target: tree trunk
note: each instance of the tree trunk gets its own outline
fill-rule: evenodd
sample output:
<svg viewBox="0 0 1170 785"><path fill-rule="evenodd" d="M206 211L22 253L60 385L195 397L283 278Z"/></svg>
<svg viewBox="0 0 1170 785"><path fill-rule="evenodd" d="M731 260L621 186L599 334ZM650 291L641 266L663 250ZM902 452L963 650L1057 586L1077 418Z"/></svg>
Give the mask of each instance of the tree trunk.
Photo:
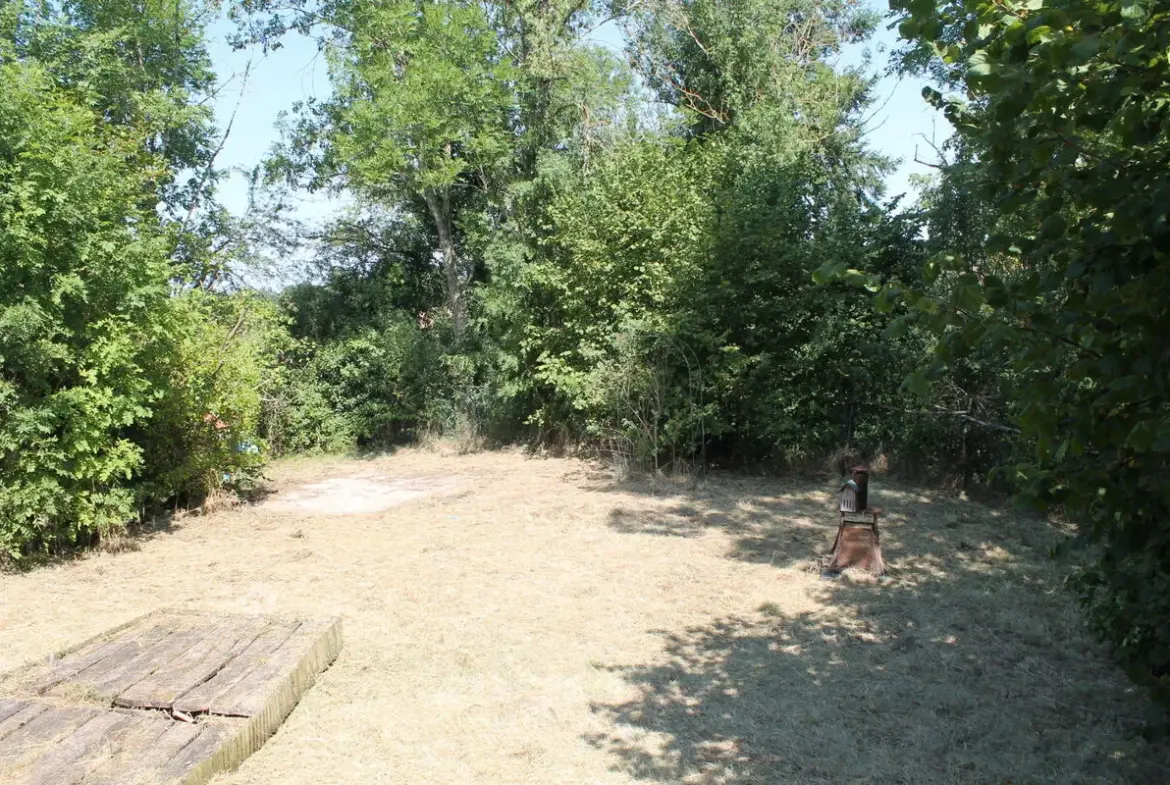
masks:
<svg viewBox="0 0 1170 785"><path fill-rule="evenodd" d="M971 473L968 451L968 439L969 425L968 421L964 420L962 428L961 454L960 458L961 470L961 490L965 493L968 489ZM974 411L974 397L969 397L967 404L967 411Z"/></svg>
<svg viewBox="0 0 1170 785"><path fill-rule="evenodd" d="M433 189L424 189L424 199L435 222L439 238L439 247L445 279L448 302L452 314L454 335L457 344L461 341L464 329L463 283L460 277L453 230L453 224L450 206L449 188L443 187L440 195Z"/></svg>

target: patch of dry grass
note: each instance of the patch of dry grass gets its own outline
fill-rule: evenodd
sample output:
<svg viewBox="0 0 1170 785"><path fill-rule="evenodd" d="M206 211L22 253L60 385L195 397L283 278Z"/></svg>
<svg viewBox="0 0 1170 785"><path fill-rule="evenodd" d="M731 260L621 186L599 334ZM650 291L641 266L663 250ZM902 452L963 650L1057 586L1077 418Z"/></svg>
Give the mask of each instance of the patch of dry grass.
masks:
<svg viewBox="0 0 1170 785"><path fill-rule="evenodd" d="M344 617L346 644L341 656L268 745L216 785L323 783L914 783L1150 783L1162 781L1170 754L1135 734L1149 706L1087 636L1046 552L1057 534L1042 523L983 506L872 481L876 502L888 510L882 546L895 578L890 584L819 582L815 566L833 535L832 486L732 476L707 477L693 493L685 482L613 483L601 469L579 461L413 450L367 460L334 459L280 464L272 474L283 490L337 476L449 481L445 490L375 514L332 515L265 504L177 518L127 552L104 553L23 574L0 575L0 670L16 667L162 605Z"/></svg>

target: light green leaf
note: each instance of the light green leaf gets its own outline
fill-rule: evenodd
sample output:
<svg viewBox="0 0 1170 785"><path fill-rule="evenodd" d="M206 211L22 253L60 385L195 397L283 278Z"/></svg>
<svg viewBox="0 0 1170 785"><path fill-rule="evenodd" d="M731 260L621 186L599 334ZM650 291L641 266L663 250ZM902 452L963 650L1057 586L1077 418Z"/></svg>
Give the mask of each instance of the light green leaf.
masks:
<svg viewBox="0 0 1170 785"><path fill-rule="evenodd" d="M968 60L966 73L969 78L981 78L989 76L996 70L997 66L989 57L986 50L977 50Z"/></svg>

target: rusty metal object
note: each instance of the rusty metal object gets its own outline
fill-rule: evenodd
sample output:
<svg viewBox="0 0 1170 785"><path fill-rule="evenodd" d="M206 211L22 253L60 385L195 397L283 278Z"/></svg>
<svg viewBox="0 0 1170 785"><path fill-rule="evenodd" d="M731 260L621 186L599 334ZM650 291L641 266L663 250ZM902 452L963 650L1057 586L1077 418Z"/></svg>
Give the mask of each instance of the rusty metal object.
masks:
<svg viewBox="0 0 1170 785"><path fill-rule="evenodd" d="M863 569L876 575L884 575L886 570L882 557L880 545L880 536L876 524L866 523L842 522L839 528L829 560L825 568L826 577L832 577L847 568Z"/></svg>
<svg viewBox="0 0 1170 785"><path fill-rule="evenodd" d="M868 504L868 468L864 466L853 466L850 479L842 486L839 506L840 520L836 537L821 577L836 578L844 569L853 568L865 570L879 576L885 576L886 570L881 553L878 519L882 511L877 507L870 508Z"/></svg>
<svg viewBox="0 0 1170 785"><path fill-rule="evenodd" d="M841 489L841 498L838 511L843 515L853 513L863 513L868 507L868 468L856 465L852 470L852 477L845 482Z"/></svg>

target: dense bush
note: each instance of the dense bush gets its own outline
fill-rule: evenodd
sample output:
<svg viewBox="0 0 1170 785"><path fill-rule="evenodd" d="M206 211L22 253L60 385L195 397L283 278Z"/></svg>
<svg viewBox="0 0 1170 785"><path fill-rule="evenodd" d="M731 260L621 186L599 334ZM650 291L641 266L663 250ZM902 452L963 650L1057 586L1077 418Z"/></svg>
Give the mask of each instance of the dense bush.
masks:
<svg viewBox="0 0 1170 785"><path fill-rule="evenodd" d="M1170 511L1170 376L1165 371L1170 291L1168 212L1170 208L1170 13L1164 5L1123 2L1082 3L1057 1L1042 3L894 3L903 13L902 32L917 44L909 51L910 63L932 62L944 81L965 87L969 101L927 92L955 123L965 155L944 170L944 188L986 208L971 215L989 228L936 255L927 268L929 287L891 283L881 295L885 305L899 300L909 306L905 318L936 335L935 361L922 378L945 378L955 363L976 354L1001 356L999 381L1008 398L1007 410L1031 453L1010 468L1014 484L1041 510L1060 506L1093 545L1087 565L1075 581L1095 629L1113 646L1130 672L1170 707Z"/></svg>
<svg viewBox="0 0 1170 785"><path fill-rule="evenodd" d="M624 420L637 415L619 400L643 389L644 379L626 394L616 392L647 361L660 366L660 360L643 356L650 348L639 336L656 335L663 342L677 329L677 317L706 249L708 209L703 199L705 184L700 162L683 146L636 140L610 153L584 177L571 176L559 184L544 216L555 232L541 244L541 255L513 280L503 279L493 283L520 293L510 317L516 321L517 385L526 388L533 408L528 420L544 433L557 431L577 442L592 434L610 438L632 436ZM654 420L666 421L679 401L662 402ZM662 449L682 446L660 442Z"/></svg>
<svg viewBox="0 0 1170 785"><path fill-rule="evenodd" d="M531 423L580 443L592 442L646 468L709 459L785 466L818 464L843 444L871 454L901 451L928 430L948 431L950 424L925 408L909 417L899 385L924 355L925 341L915 335L892 341L882 335L891 318L875 312L868 298L845 286L816 286L810 273L828 260L866 260L878 268L915 275L924 254L916 220L887 215L881 206L856 197L847 176L833 178L803 152L784 157L732 155L723 140L709 136L688 141L634 140L611 149L586 172L556 178L542 213L551 235L541 241L537 258L518 273L493 279L489 292L512 297L516 386L526 390ZM925 474L960 454L958 448L932 465L915 466Z"/></svg>
<svg viewBox="0 0 1170 785"><path fill-rule="evenodd" d="M334 451L356 447L382 446L407 441L425 430L441 425L445 415L443 402L450 398L448 376L443 367L442 348L436 336L403 316L385 320L380 328L364 327L343 338L318 343L303 339L283 353L285 363L266 389L263 435L276 454L309 451Z"/></svg>
<svg viewBox="0 0 1170 785"><path fill-rule="evenodd" d="M142 466L142 448L125 437L125 430L148 419L156 393L149 374L159 342L169 339L173 308L167 292L167 240L140 199L158 162L130 136L106 124L100 113L89 108L90 95L60 88L37 63L13 61L0 40L0 377L0 550L13 555L114 530L134 515L136 497L129 481Z"/></svg>
<svg viewBox="0 0 1170 785"><path fill-rule="evenodd" d="M214 181L211 112L201 94L213 81L202 39L205 7L195 3L108 4L81 1L50 5L7 3L0 6L0 555L19 557L97 538L123 528L148 503L176 495L198 496L254 465L256 454L236 447L251 432L268 364L256 324L274 323L275 312L254 299L211 296L187 279L201 266L220 264L213 251L233 244L204 234L217 210L206 205ZM258 321L243 315L268 309Z"/></svg>
<svg viewBox="0 0 1170 785"><path fill-rule="evenodd" d="M276 455L286 455L299 453L345 452L356 445L357 424L347 415L334 408L331 388L316 374L316 369L304 356L312 348L285 352L286 363L292 359L292 364L282 367L278 382L267 390L263 402L260 421L260 430L270 450Z"/></svg>
<svg viewBox="0 0 1170 785"><path fill-rule="evenodd" d="M132 434L133 441L144 446L145 462L137 492L143 502L178 497L184 501L197 501L210 491L223 486L246 490L256 483L265 445L258 435L263 394L276 385L280 373L275 363L281 349L290 342L281 312L271 300L251 294L219 295L193 290L171 299L171 334L152 370L159 393L149 420Z"/></svg>

